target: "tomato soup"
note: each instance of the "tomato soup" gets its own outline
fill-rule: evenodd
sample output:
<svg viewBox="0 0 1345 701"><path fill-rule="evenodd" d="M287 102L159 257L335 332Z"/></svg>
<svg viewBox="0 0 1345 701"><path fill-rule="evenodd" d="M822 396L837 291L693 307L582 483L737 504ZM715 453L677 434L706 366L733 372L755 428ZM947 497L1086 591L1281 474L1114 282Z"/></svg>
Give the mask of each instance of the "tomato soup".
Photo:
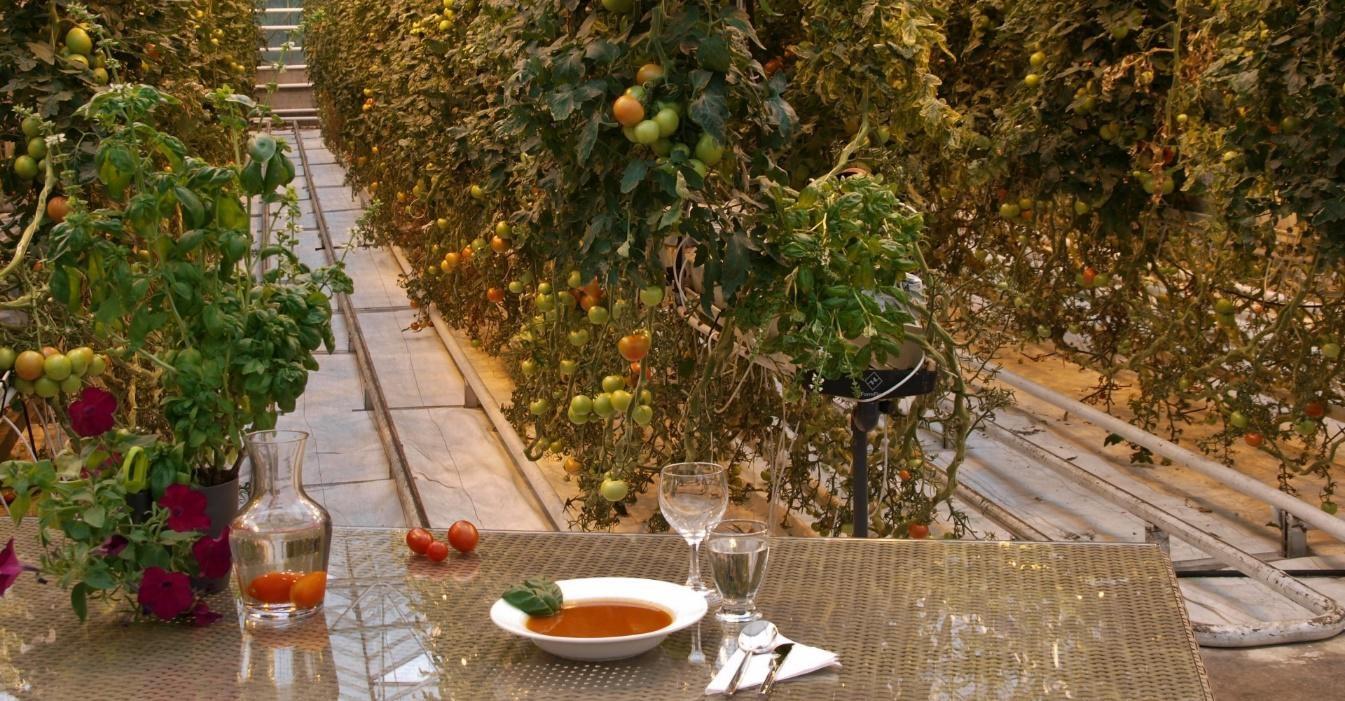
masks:
<svg viewBox="0 0 1345 701"><path fill-rule="evenodd" d="M652 632L670 625L673 619L670 613L662 609L640 604L612 602L585 602L566 606L556 615L544 617L530 617L526 624L529 630L540 634L558 637L592 638L628 636Z"/></svg>

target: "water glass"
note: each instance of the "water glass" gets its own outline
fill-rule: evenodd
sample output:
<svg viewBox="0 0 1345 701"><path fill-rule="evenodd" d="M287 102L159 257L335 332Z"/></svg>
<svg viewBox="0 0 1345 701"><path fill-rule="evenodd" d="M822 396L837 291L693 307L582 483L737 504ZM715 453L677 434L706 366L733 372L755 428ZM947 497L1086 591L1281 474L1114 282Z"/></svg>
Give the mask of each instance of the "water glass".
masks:
<svg viewBox="0 0 1345 701"><path fill-rule="evenodd" d="M769 552L769 531L766 523L758 520L733 519L722 521L709 532L707 543L713 580L721 598L721 607L715 616L725 622L742 622L757 618L755 599L765 574Z"/></svg>
<svg viewBox="0 0 1345 701"><path fill-rule="evenodd" d="M664 467L661 472L659 499L662 514L671 527L684 537L691 547L689 576L685 585L709 598L714 590L707 586L701 577L699 563L699 547L711 528L720 521L727 507L728 497L727 470L722 466L711 463L694 462L673 464Z"/></svg>

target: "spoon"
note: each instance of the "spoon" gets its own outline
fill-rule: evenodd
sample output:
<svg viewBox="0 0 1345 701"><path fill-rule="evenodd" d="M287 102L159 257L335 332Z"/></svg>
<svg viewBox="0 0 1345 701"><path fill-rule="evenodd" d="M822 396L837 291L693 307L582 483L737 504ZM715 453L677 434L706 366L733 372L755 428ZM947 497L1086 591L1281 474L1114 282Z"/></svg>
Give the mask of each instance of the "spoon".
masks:
<svg viewBox="0 0 1345 701"><path fill-rule="evenodd" d="M737 640L738 648L745 653L743 658L727 686L725 693L730 696L736 692L741 676L749 661L754 655L770 651L778 632L777 626L769 621L757 620L746 625L739 634Z"/></svg>

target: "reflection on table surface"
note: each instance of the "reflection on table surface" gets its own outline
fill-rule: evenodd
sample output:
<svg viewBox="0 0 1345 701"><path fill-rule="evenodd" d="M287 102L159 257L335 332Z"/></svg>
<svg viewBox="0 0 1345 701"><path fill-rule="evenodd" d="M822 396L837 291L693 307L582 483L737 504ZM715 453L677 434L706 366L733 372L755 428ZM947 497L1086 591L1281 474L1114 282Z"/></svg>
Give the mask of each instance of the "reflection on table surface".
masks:
<svg viewBox="0 0 1345 701"><path fill-rule="evenodd" d="M563 661L493 627L487 609L504 589L526 577L641 576L680 582L685 572L685 545L679 537L485 532L476 555L435 563L408 554L399 530L337 529L324 613L283 630L243 630L226 616L237 608L226 592L211 603L227 618L206 628L125 622L109 611L80 626L60 589L26 577L0 601L0 688L21 698L280 699L651 699L700 698L713 672L733 653L738 626L706 617L699 626L673 635L661 647L634 659L604 664ZM917 698L922 699L1194 699L1211 697L1168 562L1156 547L1123 545L777 539L758 603L763 613L795 640L839 652L843 668L780 683L772 696L783 699ZM21 527L16 544L32 548L32 531Z"/></svg>

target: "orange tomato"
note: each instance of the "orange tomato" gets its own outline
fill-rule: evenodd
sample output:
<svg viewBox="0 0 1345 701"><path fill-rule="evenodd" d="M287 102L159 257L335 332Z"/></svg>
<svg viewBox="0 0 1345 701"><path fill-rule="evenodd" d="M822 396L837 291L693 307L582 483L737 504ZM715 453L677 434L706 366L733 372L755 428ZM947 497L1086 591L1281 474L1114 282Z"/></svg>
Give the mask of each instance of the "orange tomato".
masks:
<svg viewBox="0 0 1345 701"><path fill-rule="evenodd" d="M648 83L657 81L663 78L665 74L664 70L659 64L653 63L647 63L640 67L637 73L636 83L642 85Z"/></svg>
<svg viewBox="0 0 1345 701"><path fill-rule="evenodd" d="M46 212L48 217L55 223L62 223L69 211L67 198L63 196L56 196L50 198L46 206Z"/></svg>
<svg viewBox="0 0 1345 701"><path fill-rule="evenodd" d="M289 593L289 598L298 608L305 609L313 608L322 604L325 596L325 587L327 575L324 571L316 571L304 575L294 582Z"/></svg>
<svg viewBox="0 0 1345 701"><path fill-rule="evenodd" d="M291 601L291 588L304 576L302 572L269 572L258 576L249 583L246 593L248 597L265 604L283 604Z"/></svg>
<svg viewBox="0 0 1345 701"><path fill-rule="evenodd" d="M637 362L643 359L649 352L651 341L648 335L643 332L637 332L622 337L618 342L618 351L622 357L631 362Z"/></svg>
<svg viewBox="0 0 1345 701"><path fill-rule="evenodd" d="M580 288L586 296L593 298L595 301L600 300L603 296L603 292L596 278Z"/></svg>
<svg viewBox="0 0 1345 701"><path fill-rule="evenodd" d="M490 247L497 253L503 253L509 250L510 245L508 240L497 235L492 237L490 243Z"/></svg>
<svg viewBox="0 0 1345 701"><path fill-rule="evenodd" d="M464 263L470 261L473 256L473 251L470 246L466 246L462 250L460 254L460 260Z"/></svg>
<svg viewBox="0 0 1345 701"><path fill-rule="evenodd" d="M580 293L578 297L579 305L585 312L598 304L599 300L595 297Z"/></svg>
<svg viewBox="0 0 1345 701"><path fill-rule="evenodd" d="M15 361L14 368L19 378L31 382L35 381L43 376L45 360L41 354L35 351L27 350L19 354Z"/></svg>
<svg viewBox="0 0 1345 701"><path fill-rule="evenodd" d="M504 291L500 288L492 287L487 290L486 296L488 300L493 303L498 304L503 302L505 297Z"/></svg>
<svg viewBox="0 0 1345 701"><path fill-rule="evenodd" d="M623 127L633 127L645 119L645 109L638 99L628 95L622 95L613 102L613 115L616 121Z"/></svg>

